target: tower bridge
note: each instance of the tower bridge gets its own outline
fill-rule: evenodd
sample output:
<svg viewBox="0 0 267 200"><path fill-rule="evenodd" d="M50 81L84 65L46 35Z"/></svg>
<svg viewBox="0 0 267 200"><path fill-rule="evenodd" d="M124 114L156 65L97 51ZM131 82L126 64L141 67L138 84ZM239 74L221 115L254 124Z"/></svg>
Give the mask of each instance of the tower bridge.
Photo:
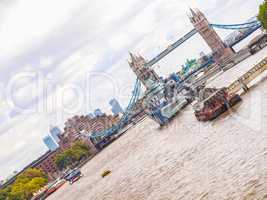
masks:
<svg viewBox="0 0 267 200"><path fill-rule="evenodd" d="M100 146L105 145L108 140L107 138L113 137L114 135L118 134L122 127L126 125L129 120L129 118L131 111L138 100L141 92L141 82L147 90L153 89L153 85L160 82L158 75L154 71L151 67L161 60L167 55L184 43L196 34L199 33L211 49L213 57L215 62L219 63L226 58L234 54L232 47L261 27L261 23L254 18L248 22L236 24L214 24L210 23L205 16L201 11L197 10L190 9L191 15L189 16L190 20L194 27L194 28L182 37L172 44L166 49L150 60L146 61L142 56L137 56L130 54L131 59L129 64L132 69L137 76L134 88L128 105L123 116L118 124L107 130L100 132L93 133L90 137L93 143ZM246 75L246 77L241 79L237 82L233 83L229 88L230 91L234 91L241 87L246 85L248 81L251 81L249 77L255 76L261 70L267 68L267 65L263 65L266 66L260 69L256 68L250 72L251 75ZM236 31L226 38L226 41L223 41L216 32L213 28L217 28L230 30L234 30ZM195 72L189 75L191 76L203 68L202 65L199 69L194 71Z"/></svg>

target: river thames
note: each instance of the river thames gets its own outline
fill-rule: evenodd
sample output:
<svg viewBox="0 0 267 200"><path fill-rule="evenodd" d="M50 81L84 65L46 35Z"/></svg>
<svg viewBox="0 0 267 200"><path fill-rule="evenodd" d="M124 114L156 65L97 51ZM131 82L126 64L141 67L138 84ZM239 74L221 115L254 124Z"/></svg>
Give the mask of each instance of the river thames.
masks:
<svg viewBox="0 0 267 200"><path fill-rule="evenodd" d="M229 112L224 114L213 122L203 123L196 120L191 105L187 106L168 126L161 129L151 119L146 119L105 149L82 168L83 177L73 185L66 184L48 199L53 200L203 200L207 199L214 200L257 200L267 199L267 89L267 81L264 74L257 80L255 84L247 94L242 95L243 101ZM226 86L267 55L267 47L260 52L244 61L215 79L210 85L219 86ZM103 179L100 174L105 170L111 170L111 174Z"/></svg>

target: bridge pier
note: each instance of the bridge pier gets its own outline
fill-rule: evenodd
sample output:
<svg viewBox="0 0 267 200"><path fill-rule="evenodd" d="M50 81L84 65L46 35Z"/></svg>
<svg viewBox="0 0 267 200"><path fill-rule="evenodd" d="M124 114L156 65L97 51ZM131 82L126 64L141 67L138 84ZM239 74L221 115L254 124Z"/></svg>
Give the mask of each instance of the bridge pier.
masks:
<svg viewBox="0 0 267 200"><path fill-rule="evenodd" d="M241 80L239 79L238 81L242 88L245 93L249 91L249 87Z"/></svg>

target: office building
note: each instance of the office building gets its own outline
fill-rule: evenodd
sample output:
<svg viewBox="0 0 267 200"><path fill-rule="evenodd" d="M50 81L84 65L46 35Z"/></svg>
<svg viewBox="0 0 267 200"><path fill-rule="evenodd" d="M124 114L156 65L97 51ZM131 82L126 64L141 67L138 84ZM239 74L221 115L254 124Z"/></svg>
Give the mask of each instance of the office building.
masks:
<svg viewBox="0 0 267 200"><path fill-rule="evenodd" d="M99 117L104 115L104 113L102 113L101 108L100 110L99 108L95 110L94 113L95 117Z"/></svg>
<svg viewBox="0 0 267 200"><path fill-rule="evenodd" d="M50 135L49 135L45 137L44 136L43 141L46 145L49 150L54 151L59 147L58 145L53 139Z"/></svg>
<svg viewBox="0 0 267 200"><path fill-rule="evenodd" d="M57 127L52 127L51 125L50 129L50 133L55 142L58 143L60 140L60 135L62 134L61 130Z"/></svg>
<svg viewBox="0 0 267 200"><path fill-rule="evenodd" d="M31 164L32 166L30 167L35 167L40 169L44 171L44 173L48 176L49 180L54 180L58 177L60 173L56 165L55 159L56 161L56 155L59 153L58 150L56 151L49 151L44 154Z"/></svg>
<svg viewBox="0 0 267 200"><path fill-rule="evenodd" d="M114 115L118 115L119 113L123 113L123 110L119 103L116 99L111 99L109 102L109 103L111 106L112 107L111 110Z"/></svg>
<svg viewBox="0 0 267 200"><path fill-rule="evenodd" d="M89 113L88 115L87 113L87 118L88 116L91 120L92 119L94 118L94 114L93 113Z"/></svg>

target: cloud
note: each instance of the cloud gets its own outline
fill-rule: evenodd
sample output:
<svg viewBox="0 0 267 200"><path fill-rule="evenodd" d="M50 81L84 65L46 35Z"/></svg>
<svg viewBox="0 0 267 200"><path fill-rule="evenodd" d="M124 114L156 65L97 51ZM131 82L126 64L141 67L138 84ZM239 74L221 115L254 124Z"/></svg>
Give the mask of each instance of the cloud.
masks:
<svg viewBox="0 0 267 200"><path fill-rule="evenodd" d="M261 0L247 1L235 0L231 1L217 0L194 1L170 0L133 0L129 1L121 0L114 1L108 0L97 1L75 0L45 0L31 0L25 1L21 0L11 1L0 1L0 67L0 84L4 92L14 75L32 72L39 74L40 76L17 81L12 92L17 104L25 108L37 108L41 106L45 110L28 114L20 113L14 106L9 104L4 93L0 95L0 118L3 122L0 126L0 177L6 176L10 170L10 165L15 169L19 169L47 150L42 143L42 138L47 132L50 123L62 125L65 119L73 114L66 108L78 106L77 95L71 86L77 87L82 91L83 105L76 109L71 110L76 114L86 113L97 107L109 112L108 100L115 96L125 107L130 97L135 78L127 63L128 51L142 54L145 58L150 59L186 33L191 30L192 26L187 18L188 6L197 7L204 11L212 22L223 23L241 22L253 15ZM209 52L209 48L198 35L159 62L160 68L155 68L158 73L164 76L173 71L177 71L186 58L196 57L200 51ZM87 88L88 76L93 73L98 73L90 84L91 92ZM45 84L45 95L42 87L38 89L38 80ZM90 92L92 99L85 99ZM228 33L218 32L223 35ZM58 97L61 102L56 102Z"/></svg>
<svg viewBox="0 0 267 200"><path fill-rule="evenodd" d="M35 0L29 0L27 1L17 1L15 5L14 4L12 8L12 12L8 12L6 18L1 25L0 29L1 33L0 41L2 45L0 46L2 54L1 57L3 59L9 56L15 52L16 54L26 50L36 43L40 42L40 40L46 35L50 33L58 26L67 21L69 17L69 13L75 9L78 4L76 0L71 0L67 2L62 0L56 1L49 0L45 1ZM82 1L78 1L81 3Z"/></svg>
<svg viewBox="0 0 267 200"><path fill-rule="evenodd" d="M41 69L42 68L46 68L52 65L54 61L52 57L43 57L42 59L41 57L40 64Z"/></svg>
<svg viewBox="0 0 267 200"><path fill-rule="evenodd" d="M11 173L10 167L14 167L17 169L21 169L36 157L36 152L38 156L38 154L46 151L44 146L42 143L42 138L48 131L48 124L45 119L42 115L33 115L33 116L26 118L26 120L24 116L20 116L18 122L14 124L10 129L7 129L5 134L0 136L1 138L0 143L1 149L0 154L1 172L0 176L2 177ZM38 127L38 129L35 128Z"/></svg>

